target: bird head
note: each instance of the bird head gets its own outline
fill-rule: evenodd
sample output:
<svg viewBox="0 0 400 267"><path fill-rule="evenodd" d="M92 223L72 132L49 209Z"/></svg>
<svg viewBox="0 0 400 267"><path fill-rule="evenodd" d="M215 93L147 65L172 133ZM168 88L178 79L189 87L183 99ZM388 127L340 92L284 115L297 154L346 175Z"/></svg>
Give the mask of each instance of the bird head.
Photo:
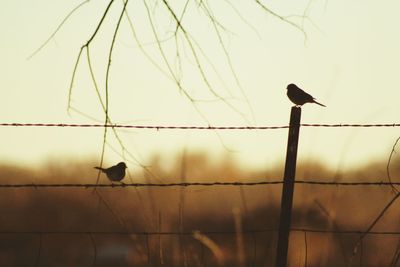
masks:
<svg viewBox="0 0 400 267"><path fill-rule="evenodd" d="M121 162L117 164L118 167L126 169L127 167L125 163L123 162Z"/></svg>
<svg viewBox="0 0 400 267"><path fill-rule="evenodd" d="M294 84L292 83L288 85L287 88L289 90L299 88Z"/></svg>

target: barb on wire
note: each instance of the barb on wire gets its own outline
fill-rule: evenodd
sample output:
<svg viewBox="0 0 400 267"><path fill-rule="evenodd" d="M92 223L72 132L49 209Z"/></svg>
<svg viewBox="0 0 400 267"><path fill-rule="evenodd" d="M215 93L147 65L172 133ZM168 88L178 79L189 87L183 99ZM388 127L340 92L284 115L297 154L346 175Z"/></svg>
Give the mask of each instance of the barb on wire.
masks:
<svg viewBox="0 0 400 267"><path fill-rule="evenodd" d="M35 189L43 187L50 188L91 188L95 187L104 188L147 187L179 187L206 186L249 186L272 185L278 185L283 184L283 180L277 180L273 181L247 182L183 182L161 183L115 183L107 184L85 183L48 183L36 184L32 183L10 184L0 184L0 188L35 188ZM381 181L375 182L341 182L319 181L298 180L294 182L297 184L311 185L330 186L387 186L400 185L400 182L392 183L394 182L385 182Z"/></svg>

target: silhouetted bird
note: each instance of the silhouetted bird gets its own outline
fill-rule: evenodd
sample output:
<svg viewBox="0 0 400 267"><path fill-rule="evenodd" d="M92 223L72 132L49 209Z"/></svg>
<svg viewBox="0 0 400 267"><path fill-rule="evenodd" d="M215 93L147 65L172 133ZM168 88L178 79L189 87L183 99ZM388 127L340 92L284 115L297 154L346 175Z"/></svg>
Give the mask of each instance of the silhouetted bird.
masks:
<svg viewBox="0 0 400 267"><path fill-rule="evenodd" d="M326 106L316 101L314 97L313 97L309 94L305 92L294 84L289 84L287 87L287 95L290 100L297 106L301 106L306 103L315 103L322 106L326 107Z"/></svg>
<svg viewBox="0 0 400 267"><path fill-rule="evenodd" d="M107 175L108 178L112 181L120 181L124 178L125 174L125 170L127 167L125 163L123 162L121 162L116 165L108 168L95 167L93 168L98 169L100 170Z"/></svg>

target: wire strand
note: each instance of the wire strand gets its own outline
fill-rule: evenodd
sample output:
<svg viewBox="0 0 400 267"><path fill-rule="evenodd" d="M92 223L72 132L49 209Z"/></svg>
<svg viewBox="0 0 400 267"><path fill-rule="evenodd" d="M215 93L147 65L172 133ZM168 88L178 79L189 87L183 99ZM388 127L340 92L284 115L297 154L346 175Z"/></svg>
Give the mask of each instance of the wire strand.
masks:
<svg viewBox="0 0 400 267"><path fill-rule="evenodd" d="M57 123L19 123L15 122L13 123L0 123L0 127L57 127L64 128L68 127L73 128L123 128L144 129L167 130L266 130L285 129L290 127L288 125L278 126L209 126L187 126L159 125L134 125L112 124L79 124ZM363 128L396 127L400 127L400 123L389 123L387 124L300 124L300 126L305 127L335 128Z"/></svg>
<svg viewBox="0 0 400 267"><path fill-rule="evenodd" d="M28 231L20 230L0 230L0 235L19 235L17 234L26 235L60 235L64 234L71 235L141 235L146 236L161 235L170 236L189 235L193 235L195 231L187 231L183 232L179 231L100 231L81 230L61 231L54 230L50 231L34 230ZM365 232L365 230L343 230L323 229L301 228L291 228L290 231L293 232L305 232L315 234L336 234L355 235L359 235ZM265 229L246 229L241 232L244 234L256 234L263 233L278 232L278 228L269 228ZM201 231L202 234L211 235L233 235L238 233L232 230L227 230L225 231ZM400 231L371 231L367 233L370 235L400 235Z"/></svg>
<svg viewBox="0 0 400 267"><path fill-rule="evenodd" d="M277 180L273 181L249 182L188 182L166 183L115 183L107 184L85 183L47 183L37 184L33 183L15 184L0 184L0 188L91 188L95 187L104 188L147 187L181 187L204 186L249 186L272 185L279 185L285 183L281 180ZM381 181L371 182L342 182L322 181L318 181L298 180L294 182L297 184L309 185L332 186L385 186L400 185L400 182L385 182Z"/></svg>

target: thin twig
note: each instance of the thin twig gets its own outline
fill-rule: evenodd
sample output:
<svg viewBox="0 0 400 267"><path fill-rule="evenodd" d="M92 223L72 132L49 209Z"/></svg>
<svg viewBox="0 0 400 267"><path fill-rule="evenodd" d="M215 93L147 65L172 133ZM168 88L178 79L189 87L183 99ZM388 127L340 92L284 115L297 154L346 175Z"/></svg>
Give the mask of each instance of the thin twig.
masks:
<svg viewBox="0 0 400 267"><path fill-rule="evenodd" d="M362 240L360 246L360 256L359 261L360 267L362 267L364 250L364 240Z"/></svg>
<svg viewBox="0 0 400 267"><path fill-rule="evenodd" d="M392 205L397 199L400 195L400 193L397 193L385 206L374 220L366 230L361 234L359 239L354 248L353 251L352 255L349 261L349 266L351 266L352 262L352 260L357 253L359 247L361 243L366 236L366 235L370 234L372 229L378 222L383 216L385 213Z"/></svg>
<svg viewBox="0 0 400 267"><path fill-rule="evenodd" d="M69 91L68 106L67 110L68 110L71 102L72 91L75 78L76 71L80 60L81 54L82 56L82 51L86 48L88 49L89 46L92 41L97 34L111 6L114 1L115 0L110 0L96 28L86 43L80 48L80 52L78 54L76 62L74 66L74 71L73 69L72 77L70 83Z"/></svg>
<svg viewBox="0 0 400 267"><path fill-rule="evenodd" d="M398 137L395 142L393 146L390 154L389 157L386 168L387 176L388 179L391 184L393 192L397 193L395 194L399 193L399 190L393 185L390 173L390 164L393 156L396 151L395 150L396 147L398 142L400 141L400 137Z"/></svg>
<svg viewBox="0 0 400 267"><path fill-rule="evenodd" d="M147 258L147 262L148 266L152 266L151 263L151 250L149 242L149 235L145 235L146 241L144 242L146 242Z"/></svg>
<svg viewBox="0 0 400 267"><path fill-rule="evenodd" d="M35 266L38 267L40 263L40 261L42 250L42 234L39 234L39 245L36 259Z"/></svg>
<svg viewBox="0 0 400 267"><path fill-rule="evenodd" d="M27 57L27 61L28 60L32 58L42 50L58 32L61 28L74 13L81 7L85 4L89 2L91 0L85 0L79 4L68 13L61 22L56 28L50 36L33 52Z"/></svg>
<svg viewBox="0 0 400 267"><path fill-rule="evenodd" d="M308 257L308 250L307 237L307 233L305 230L304 235L304 239L305 251L304 266L307 267Z"/></svg>
<svg viewBox="0 0 400 267"><path fill-rule="evenodd" d="M270 9L258 0L254 0L263 10L277 18L290 25L299 30L303 33L305 39L307 39L307 35L305 31L302 27L295 23L282 16L275 12Z"/></svg>
<svg viewBox="0 0 400 267"><path fill-rule="evenodd" d="M173 81L175 80L156 62L156 60L151 57L146 51L143 46L144 44L141 43L135 29L134 24L129 14L127 9L126 8L125 12L128 22L130 28L133 36L140 50L150 63L160 71L164 76ZM160 43L163 43L161 42L163 41L159 40ZM166 41L170 39L169 37ZM173 37L174 36L170 37L173 38Z"/></svg>
<svg viewBox="0 0 400 267"><path fill-rule="evenodd" d="M162 238L160 234L158 237L159 254L160 264L160 265L164 265L163 246L162 248ZM158 229L160 233L162 230L162 217L161 212L159 212L158 221Z"/></svg>
<svg viewBox="0 0 400 267"><path fill-rule="evenodd" d="M201 5L205 11L207 16L210 20L211 21L218 39L219 43L227 61L229 67L232 75L234 78L235 82L248 106L251 113L252 120L254 121L255 118L254 111L251 106L250 102L243 88L236 72L233 65L231 57L228 51L222 38L222 35L219 29L220 26L224 31L225 29L221 24L216 21L214 15L212 14L210 9L204 4L202 5Z"/></svg>
<svg viewBox="0 0 400 267"><path fill-rule="evenodd" d="M227 5L229 5L236 14L246 25L250 27L255 34L256 34L259 39L261 39L260 33L257 30L240 12L234 5L230 0L223 0L225 1Z"/></svg>
<svg viewBox="0 0 400 267"><path fill-rule="evenodd" d="M93 248L93 261L92 266L94 267L96 266L97 258L97 247L94 237L92 233L89 233L89 235Z"/></svg>
<svg viewBox="0 0 400 267"><path fill-rule="evenodd" d="M175 21L177 25L177 29L180 29L186 41L189 46L191 52L196 64L196 66L198 70L203 81L207 87L210 92L217 98L225 104L234 111L240 114L241 114L234 106L216 92L211 84L208 79L204 69L201 63L193 43L192 38L187 31L183 26L181 22L178 18L175 12L166 0L163 0L164 5L168 8L167 9Z"/></svg>
<svg viewBox="0 0 400 267"><path fill-rule="evenodd" d="M147 12L147 16L155 39L161 56L169 72L179 89L185 96L193 105L193 106L197 112L202 118L205 122L207 119L203 112L201 111L196 102L183 86L181 82L173 70L170 63L167 58L163 48L161 44L160 39L156 30L150 11L150 9L146 1L147 0L143 0L143 3L145 7Z"/></svg>
<svg viewBox="0 0 400 267"><path fill-rule="evenodd" d="M335 219L328 210L320 201L316 199L314 202L317 206L328 219L330 223L332 226L333 230L338 231L342 230L341 229ZM343 259L344 265L347 261L346 256L346 251L344 243L345 243L340 235L338 238L339 242L338 242Z"/></svg>
<svg viewBox="0 0 400 267"><path fill-rule="evenodd" d="M109 211L112 215L122 227L126 230L130 229L129 228L128 225L121 216L118 215L113 209L110 204L104 197L100 192L101 191L98 190L94 191L99 198L99 201L104 204L104 205ZM96 186L93 188L97 188L97 184Z"/></svg>
<svg viewBox="0 0 400 267"><path fill-rule="evenodd" d="M399 266L396 264L398 264L400 257L400 238L399 240L396 247L394 254L391 261L390 267L394 267Z"/></svg>
<svg viewBox="0 0 400 267"><path fill-rule="evenodd" d="M185 204L185 192L186 192L184 187L182 187L179 194L179 228L180 232L184 232ZM181 171L180 175L181 179L181 182L186 183L187 161L187 147L185 147L182 154L181 163ZM179 241L179 246L180 254L183 255L183 265L181 262L180 266L184 266L185 267L187 266L186 247L184 240L180 234L178 241Z"/></svg>
<svg viewBox="0 0 400 267"><path fill-rule="evenodd" d="M252 236L254 242L253 247L253 266L256 267L257 265L257 236L258 235L254 234Z"/></svg>

